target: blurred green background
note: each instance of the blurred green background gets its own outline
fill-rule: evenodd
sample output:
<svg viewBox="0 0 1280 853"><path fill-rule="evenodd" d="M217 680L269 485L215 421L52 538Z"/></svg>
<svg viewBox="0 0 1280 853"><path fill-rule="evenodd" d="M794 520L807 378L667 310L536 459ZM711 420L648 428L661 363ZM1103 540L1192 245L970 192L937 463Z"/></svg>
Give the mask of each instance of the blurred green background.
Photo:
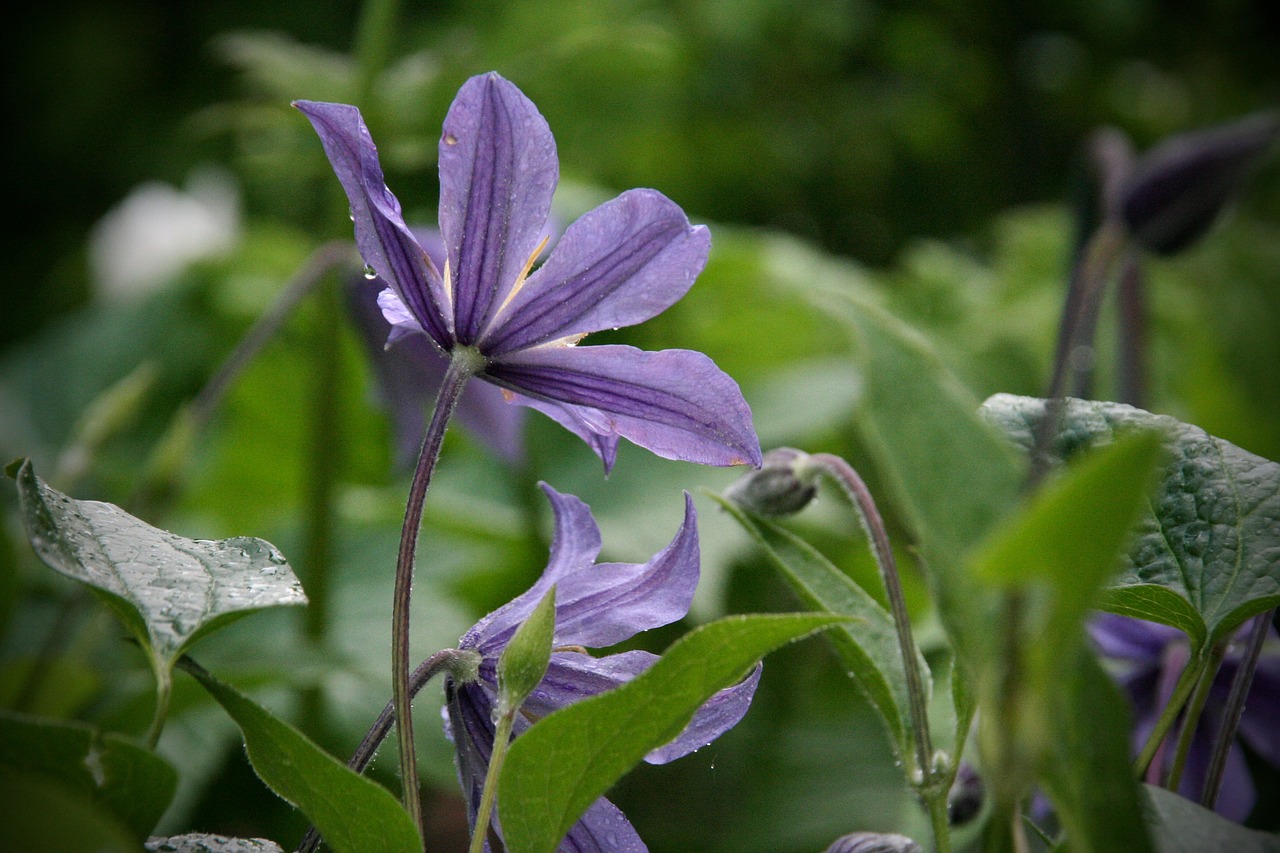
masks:
<svg viewBox="0 0 1280 853"><path fill-rule="evenodd" d="M712 261L688 298L656 320L598 339L704 350L743 385L765 448L783 443L860 458L849 428L859 394L845 331L819 304L831 292L864 292L918 326L979 399L997 391L1042 394L1079 212L1089 205L1081 149L1092 129L1113 124L1144 149L1167 135L1280 105L1275 4L1118 2L896 4L777 0L402 3L390 37L360 42L359 3L93 2L37 4L21 13L4 56L11 156L5 254L12 259L0 313L0 458L33 457L40 473L77 496L129 503L173 418L323 239L350 237L336 182L293 98L358 101L379 145L388 180L414 223L434 223L436 135L452 95L467 76L495 68L541 108L558 141L563 181L556 212L565 221L624 188L655 186L713 229ZM375 398L364 353L331 287L294 315L183 454L174 486L144 517L188 536L262 535L281 547L307 585L332 576L324 627L308 629L296 613L256 615L196 648L197 658L299 722L334 752L346 753L387 696L384 668L391 574L407 479L392 467L391 428ZM920 830L877 722L817 641L772 656L756 705L744 724L710 748L671 766L638 770L615 793L654 850L814 851L851 829ZM546 511L530 488L539 477L595 507L610 558L643 561L675 531L682 489L723 488L735 474L659 460L625 446L608 481L580 442L536 417L528 423L529 464L513 469L455 430L427 514L430 556L417 587L418 650L449 646L476 617L524 587L545 562ZM1153 323L1151 405L1274 460L1280 455L1280 170L1273 156L1227 220L1190 253L1147 263ZM13 490L0 489L0 695L7 703L138 733L149 715L149 673L99 609L34 562L15 522ZM161 750L180 766L185 785L162 829L270 835L291 846L300 823L252 778L227 722L185 678ZM702 497L705 584L692 617L795 606L737 531ZM67 448L84 450L89 404L146 363L147 392L77 469ZM447 747L434 724L435 688L420 727L440 832L463 832ZM863 545L831 499L798 524L855 576L870 571ZM22 695L33 660L58 660L60 689ZM139 198L157 201L168 222L125 217ZM1109 390L1106 314L1099 396ZM928 633L928 605L914 577L913 600ZM657 650L678 634L673 628L647 640Z"/></svg>

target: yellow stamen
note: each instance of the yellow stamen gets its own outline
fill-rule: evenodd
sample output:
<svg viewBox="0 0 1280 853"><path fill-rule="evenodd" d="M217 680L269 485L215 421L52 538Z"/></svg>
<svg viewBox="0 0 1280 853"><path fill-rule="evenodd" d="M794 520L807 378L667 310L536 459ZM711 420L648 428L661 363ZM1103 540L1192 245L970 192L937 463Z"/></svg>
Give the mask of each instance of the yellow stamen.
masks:
<svg viewBox="0 0 1280 853"><path fill-rule="evenodd" d="M497 313L501 313L514 298L522 288L528 275L537 259L545 248L549 241L551 235L546 235L536 247L527 260L523 268L517 277L510 291L499 308Z"/></svg>

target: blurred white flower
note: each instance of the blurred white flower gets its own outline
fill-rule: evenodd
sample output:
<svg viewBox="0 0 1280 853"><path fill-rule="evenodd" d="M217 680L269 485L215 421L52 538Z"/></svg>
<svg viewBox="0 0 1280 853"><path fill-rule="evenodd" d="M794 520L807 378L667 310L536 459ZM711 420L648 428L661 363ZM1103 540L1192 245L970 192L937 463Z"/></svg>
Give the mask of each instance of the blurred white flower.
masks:
<svg viewBox="0 0 1280 853"><path fill-rule="evenodd" d="M233 178L223 170L207 167L196 170L189 176L185 191L157 181L141 184L96 224L90 238L89 259L91 276L98 298L113 300L151 292L171 280L193 262L222 256L232 250L240 239L240 195Z"/></svg>

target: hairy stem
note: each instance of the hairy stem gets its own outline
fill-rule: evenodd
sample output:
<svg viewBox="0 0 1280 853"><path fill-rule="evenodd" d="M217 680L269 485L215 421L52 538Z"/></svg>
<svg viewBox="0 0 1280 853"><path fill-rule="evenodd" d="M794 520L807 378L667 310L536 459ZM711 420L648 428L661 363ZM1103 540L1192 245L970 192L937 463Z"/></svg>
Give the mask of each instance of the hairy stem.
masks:
<svg viewBox="0 0 1280 853"><path fill-rule="evenodd" d="M1252 626L1245 652L1234 677L1206 775L1205 784L1201 797L1201 804L1211 810L1215 807L1221 786L1227 758L1241 719L1264 643L1276 612L1276 607L1256 617Z"/></svg>
<svg viewBox="0 0 1280 853"><path fill-rule="evenodd" d="M501 715L497 722L493 748L486 774L480 803L473 829L469 853L483 853L488 832L492 811L496 798L496 791L501 770L511 738L511 734L517 709L513 709Z"/></svg>
<svg viewBox="0 0 1280 853"><path fill-rule="evenodd" d="M418 794L418 778L411 711L409 630L411 617L410 602L416 547L426 496L439 456L448 424L466 383L479 368L473 359L454 356L451 361L437 396L431 421L427 428L409 493L396 568L392 620L392 671L393 699L397 728L404 803L416 825L422 828L422 812Z"/></svg>
<svg viewBox="0 0 1280 853"><path fill-rule="evenodd" d="M810 456L810 463L820 468L839 484L851 501L872 544L872 549L885 589L895 627L904 669L919 777L916 787L925 799L934 825L937 847L943 853L950 849L948 825L946 821L946 788L934 783L933 750L928 720L926 691L917 659L919 653L912 634L910 622L897 565L881 515L869 490L854 468L846 460L832 454L821 453ZM940 807L941 824L935 818Z"/></svg>
<svg viewBox="0 0 1280 853"><path fill-rule="evenodd" d="M475 657L475 653L456 649L445 649L424 660L410 676L410 695L415 697L431 679L442 672L453 671L457 666L478 665L478 660L468 660ZM347 763L348 767L358 773L363 773L386 738L396 718L393 702L388 702L365 735ZM323 839L313 825L307 830L295 853L314 853Z"/></svg>
<svg viewBox="0 0 1280 853"><path fill-rule="evenodd" d="M1229 643L1224 641L1215 645L1208 657L1208 661L1199 678L1187 706L1178 740L1173 762L1164 786L1175 793L1179 787L1191 745L1194 740L1205 705L1211 692L1214 681Z"/></svg>
<svg viewBox="0 0 1280 853"><path fill-rule="evenodd" d="M1134 771L1137 778L1142 779L1146 774L1163 741L1172 729L1208 662L1206 656L1196 655L1186 665L1176 683L1168 701L1134 764Z"/></svg>

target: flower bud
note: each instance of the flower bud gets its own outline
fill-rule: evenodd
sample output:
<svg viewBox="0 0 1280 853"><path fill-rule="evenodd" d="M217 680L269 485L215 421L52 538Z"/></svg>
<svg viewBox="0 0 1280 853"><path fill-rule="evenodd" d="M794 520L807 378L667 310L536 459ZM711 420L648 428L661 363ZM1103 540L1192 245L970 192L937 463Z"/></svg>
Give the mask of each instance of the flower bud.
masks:
<svg viewBox="0 0 1280 853"><path fill-rule="evenodd" d="M807 466L808 454L792 448L777 448L764 455L761 468L747 473L725 490L724 496L746 510L764 516L784 516L799 512L816 496L816 472Z"/></svg>
<svg viewBox="0 0 1280 853"><path fill-rule="evenodd" d="M857 832L840 837L827 848L823 853L922 853L922 847L908 836L892 833Z"/></svg>
<svg viewBox="0 0 1280 853"><path fill-rule="evenodd" d="M1238 196L1280 134L1280 113L1270 112L1251 116L1232 123L1174 136L1161 143L1140 158L1120 193L1120 214L1135 240L1149 250L1159 254L1173 254L1189 245L1206 233L1221 211Z"/></svg>
<svg viewBox="0 0 1280 853"><path fill-rule="evenodd" d="M951 826L960 826L970 821L981 811L985 791L983 781L971 764L962 761L949 792L947 804L948 812L948 821Z"/></svg>

